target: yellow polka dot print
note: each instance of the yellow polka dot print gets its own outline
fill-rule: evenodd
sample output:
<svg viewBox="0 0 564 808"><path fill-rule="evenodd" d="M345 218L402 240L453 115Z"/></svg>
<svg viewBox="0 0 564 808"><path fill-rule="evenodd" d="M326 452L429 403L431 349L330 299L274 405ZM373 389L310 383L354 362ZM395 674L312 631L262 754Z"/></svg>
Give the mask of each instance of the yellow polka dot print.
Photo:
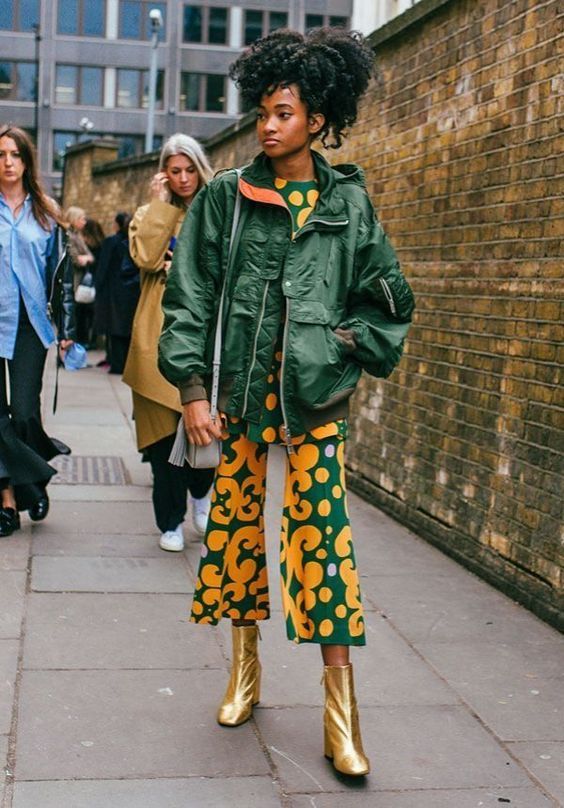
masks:
<svg viewBox="0 0 564 808"><path fill-rule="evenodd" d="M277 405L278 399L275 393L269 393L266 398L265 404L267 409L271 411L275 409Z"/></svg>
<svg viewBox="0 0 564 808"><path fill-rule="evenodd" d="M284 179L280 178L276 178L274 182L275 187L279 190L280 190L286 187L288 183L288 181Z"/></svg>
<svg viewBox="0 0 564 808"><path fill-rule="evenodd" d="M292 191L288 197L288 201L293 205L297 207L301 207L304 202L304 197L302 193L298 191Z"/></svg>

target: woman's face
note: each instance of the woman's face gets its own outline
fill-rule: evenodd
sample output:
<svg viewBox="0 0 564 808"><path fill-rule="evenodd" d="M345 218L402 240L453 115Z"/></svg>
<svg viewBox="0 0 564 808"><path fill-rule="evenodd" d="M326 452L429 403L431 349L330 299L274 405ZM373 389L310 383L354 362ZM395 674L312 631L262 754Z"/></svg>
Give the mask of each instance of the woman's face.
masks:
<svg viewBox="0 0 564 808"><path fill-rule="evenodd" d="M80 231L84 229L87 220L85 215L83 214L75 220L74 225L73 225L75 229L76 230Z"/></svg>
<svg viewBox="0 0 564 808"><path fill-rule="evenodd" d="M165 169L165 173L168 180L170 191L175 195L187 202L192 198L198 189L199 181L199 176L195 165L188 157L182 154L178 154L168 158Z"/></svg>
<svg viewBox="0 0 564 808"><path fill-rule="evenodd" d="M305 103L301 100L298 86L293 84L286 87L278 87L271 95L265 94L262 99L257 111L257 133L260 144L268 157L275 159L287 158L293 156L306 149L310 148L312 138L322 127L324 120L322 115L310 115Z"/></svg>
<svg viewBox="0 0 564 808"><path fill-rule="evenodd" d="M7 135L0 138L0 185L5 186L16 186L22 183L25 167L24 163L17 146L14 140Z"/></svg>

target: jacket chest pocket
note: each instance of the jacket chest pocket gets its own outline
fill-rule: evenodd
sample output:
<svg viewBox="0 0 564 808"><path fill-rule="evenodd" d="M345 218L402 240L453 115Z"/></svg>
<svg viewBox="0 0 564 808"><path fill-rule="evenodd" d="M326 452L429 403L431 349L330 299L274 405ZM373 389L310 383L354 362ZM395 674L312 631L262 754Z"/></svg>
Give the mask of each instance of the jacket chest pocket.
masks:
<svg viewBox="0 0 564 808"><path fill-rule="evenodd" d="M250 226L242 231L237 258L237 264L245 274L255 275L265 280L271 280L279 277L282 269L284 246L274 239L262 228Z"/></svg>

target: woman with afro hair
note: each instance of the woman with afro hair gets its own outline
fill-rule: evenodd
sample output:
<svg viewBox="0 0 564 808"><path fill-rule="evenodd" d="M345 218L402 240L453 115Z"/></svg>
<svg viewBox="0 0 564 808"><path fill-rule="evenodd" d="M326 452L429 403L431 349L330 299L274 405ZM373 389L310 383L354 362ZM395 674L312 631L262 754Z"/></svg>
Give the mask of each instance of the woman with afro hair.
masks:
<svg viewBox="0 0 564 808"><path fill-rule="evenodd" d="M370 764L362 748L349 647L365 645L363 613L346 501L344 458L348 404L363 369L375 376L388 376L399 360L415 303L367 195L362 172L356 165L330 165L312 146L317 139L326 147L339 148L346 129L356 120L358 100L369 83L374 56L359 34L325 27L306 35L282 30L255 42L232 66L231 73L246 102L257 107L257 134L262 151L248 167L219 173L194 201L179 236L163 301L165 320L160 342L160 371L180 389L187 439L201 447L222 436L222 458L215 477L212 505L193 599L191 621L215 625L223 616L232 620L233 658L230 680L217 717L220 724L233 727L248 720L261 695L257 621L270 617L266 562L263 513L268 445L281 442L288 450L280 554L282 597L288 639L320 644L324 665L325 703L324 723L325 753L338 771L350 775L367 775ZM211 420L209 399L215 324L224 291L218 421ZM236 203L241 215L231 248L231 229Z"/></svg>

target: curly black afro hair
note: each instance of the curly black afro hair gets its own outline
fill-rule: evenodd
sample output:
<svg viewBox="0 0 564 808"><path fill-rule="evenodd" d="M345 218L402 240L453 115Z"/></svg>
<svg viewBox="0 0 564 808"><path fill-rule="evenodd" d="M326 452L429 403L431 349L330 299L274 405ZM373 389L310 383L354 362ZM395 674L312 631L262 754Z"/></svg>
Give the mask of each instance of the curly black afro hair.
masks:
<svg viewBox="0 0 564 808"><path fill-rule="evenodd" d="M310 113L322 113L325 117L325 123L319 134L325 148L337 148L341 147L344 130L356 121L359 98L366 89L373 69L373 53L360 33L346 31L340 28L317 28L305 35L291 30L279 30L255 42L231 65L229 74L239 88L245 101L252 106L258 106L263 96L271 94L278 88L294 84L298 86L301 98ZM326 142L330 134L334 138L332 143Z"/></svg>

